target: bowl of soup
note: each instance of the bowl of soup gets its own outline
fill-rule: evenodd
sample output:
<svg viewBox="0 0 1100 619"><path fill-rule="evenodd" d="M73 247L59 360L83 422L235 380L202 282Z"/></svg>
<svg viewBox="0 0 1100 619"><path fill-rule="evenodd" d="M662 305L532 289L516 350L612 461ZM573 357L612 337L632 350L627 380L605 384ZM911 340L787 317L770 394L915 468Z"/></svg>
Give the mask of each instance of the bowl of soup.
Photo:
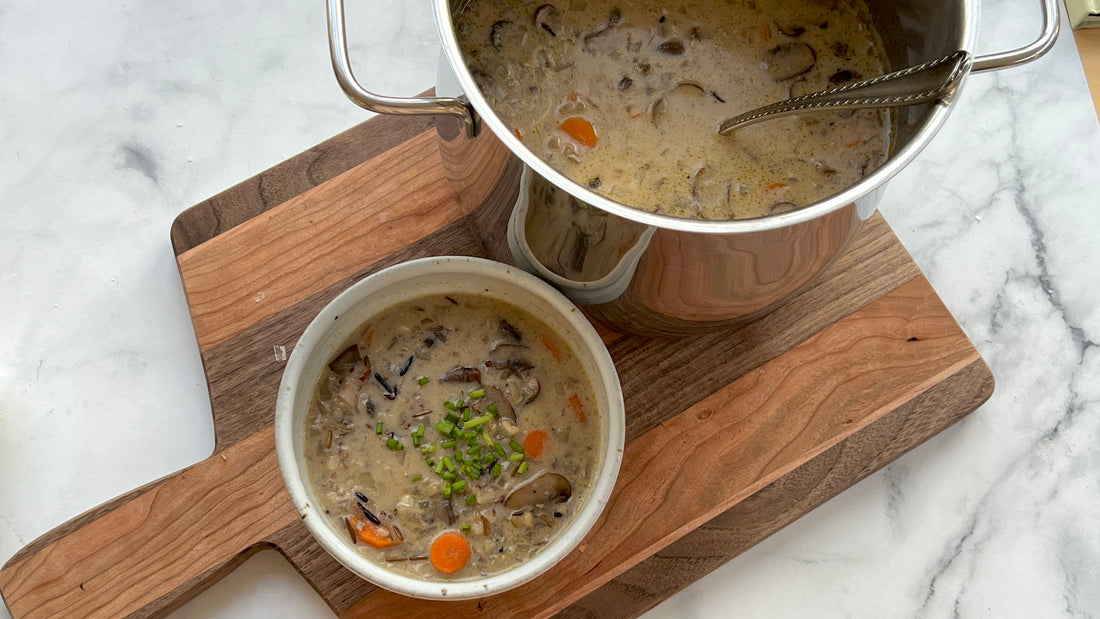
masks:
<svg viewBox="0 0 1100 619"><path fill-rule="evenodd" d="M488 596L517 586L543 573L573 550L595 523L609 499L621 461L625 426L621 388L612 361L596 331L576 307L548 284L515 267L472 257L435 257L406 262L371 275L342 292L320 312L303 333L288 360L277 396L275 430L279 464L288 490L307 527L320 545L353 573L387 590L424 599L461 599Z"/></svg>

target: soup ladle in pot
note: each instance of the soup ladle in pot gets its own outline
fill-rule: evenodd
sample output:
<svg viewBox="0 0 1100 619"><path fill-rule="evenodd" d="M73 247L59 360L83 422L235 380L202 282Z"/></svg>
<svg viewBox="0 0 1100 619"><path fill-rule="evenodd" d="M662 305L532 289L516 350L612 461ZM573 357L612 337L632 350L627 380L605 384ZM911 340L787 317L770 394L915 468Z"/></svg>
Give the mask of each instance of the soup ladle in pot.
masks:
<svg viewBox="0 0 1100 619"><path fill-rule="evenodd" d="M937 100L951 96L970 69L973 61L969 52L960 50L941 58L877 77L845 84L839 87L759 107L723 121L718 126L718 134L728 135L738 128L779 117L796 114L809 110L875 108L908 106Z"/></svg>

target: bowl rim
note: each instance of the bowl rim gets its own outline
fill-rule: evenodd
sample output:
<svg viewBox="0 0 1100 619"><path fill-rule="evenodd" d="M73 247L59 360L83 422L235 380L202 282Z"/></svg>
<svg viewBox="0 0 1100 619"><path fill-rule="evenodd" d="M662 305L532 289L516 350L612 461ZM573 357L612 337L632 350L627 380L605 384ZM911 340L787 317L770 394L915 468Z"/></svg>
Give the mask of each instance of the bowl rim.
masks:
<svg viewBox="0 0 1100 619"><path fill-rule="evenodd" d="M549 284L518 268L490 260L466 256L438 256L411 260L383 269L348 287L322 308L303 332L288 358L279 387L275 410L275 444L280 471L294 505L313 538L332 556L355 574L387 590L422 599L453 600L483 597L505 591L527 582L553 567L576 547L596 523L610 498L620 468L625 440L625 418L622 392L613 361L597 332L575 305ZM294 405L310 350L321 344L340 316L377 291L391 289L422 275L484 278L487 295L521 307L547 323L568 325L591 356L594 367L588 368L594 389L605 390L608 410L604 411L607 433L602 462L586 502L576 514L572 523L562 531L535 556L513 568L485 578L450 582L424 581L393 572L363 556L350 545L344 536L338 536L312 501L307 484L301 473L295 447ZM521 289L550 307L550 313L542 312L502 294L490 292L491 283ZM311 392L315 381L310 379L306 383ZM408 299L428 293L409 293ZM550 320L551 313L561 320Z"/></svg>

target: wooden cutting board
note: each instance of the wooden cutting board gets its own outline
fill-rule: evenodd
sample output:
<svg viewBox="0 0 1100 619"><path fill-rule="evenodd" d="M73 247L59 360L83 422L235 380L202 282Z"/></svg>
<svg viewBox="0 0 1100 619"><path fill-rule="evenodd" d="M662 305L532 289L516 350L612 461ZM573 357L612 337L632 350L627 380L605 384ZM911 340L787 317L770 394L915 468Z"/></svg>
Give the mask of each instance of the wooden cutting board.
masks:
<svg viewBox="0 0 1100 619"><path fill-rule="evenodd" d="M994 385L990 371L882 218L873 216L849 250L809 289L773 313L742 327L688 339L651 339L601 329L622 380L627 410L627 443L620 477L607 511L579 548L560 565L526 586L482 600L426 604L380 590L352 575L319 548L300 521L282 484L273 447L273 406L286 354L315 313L341 290L374 271L414 257L447 254L486 255L444 179L431 120L379 116L183 212L172 227L172 238L209 384L216 434L216 451L205 461L126 494L55 529L20 551L0 571L0 592L14 617L161 615L184 603L260 549L278 548L340 616L562 616L633 617L645 611L969 413L989 397Z"/></svg>

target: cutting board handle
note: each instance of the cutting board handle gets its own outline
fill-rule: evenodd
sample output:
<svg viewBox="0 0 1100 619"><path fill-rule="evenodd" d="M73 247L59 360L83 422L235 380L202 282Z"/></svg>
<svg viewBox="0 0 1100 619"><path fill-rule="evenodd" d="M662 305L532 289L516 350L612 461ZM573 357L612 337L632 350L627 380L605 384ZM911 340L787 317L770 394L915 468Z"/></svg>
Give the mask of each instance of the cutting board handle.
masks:
<svg viewBox="0 0 1100 619"><path fill-rule="evenodd" d="M281 480L274 448L273 429L269 427L194 465L111 501L51 531L15 555L0 571L0 589L13 617L146 616L165 613L187 601L264 546L266 538L299 519Z"/></svg>

